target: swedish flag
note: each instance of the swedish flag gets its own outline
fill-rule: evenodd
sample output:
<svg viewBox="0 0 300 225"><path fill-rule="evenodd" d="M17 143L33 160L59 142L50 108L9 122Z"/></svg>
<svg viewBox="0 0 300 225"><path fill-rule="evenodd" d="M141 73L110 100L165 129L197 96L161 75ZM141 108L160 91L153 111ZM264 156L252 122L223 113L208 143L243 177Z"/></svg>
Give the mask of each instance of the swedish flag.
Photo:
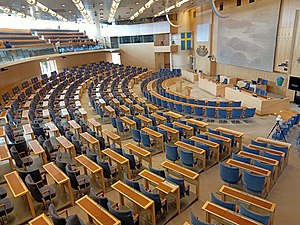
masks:
<svg viewBox="0 0 300 225"><path fill-rule="evenodd" d="M181 50L188 50L192 49L192 33L190 32L186 32L188 33L181 33Z"/></svg>

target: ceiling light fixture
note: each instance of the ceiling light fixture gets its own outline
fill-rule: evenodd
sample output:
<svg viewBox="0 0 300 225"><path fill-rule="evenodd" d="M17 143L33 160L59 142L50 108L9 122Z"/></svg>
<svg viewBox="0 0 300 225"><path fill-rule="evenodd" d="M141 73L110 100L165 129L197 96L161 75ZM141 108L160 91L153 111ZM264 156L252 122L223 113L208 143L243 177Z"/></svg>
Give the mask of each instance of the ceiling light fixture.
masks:
<svg viewBox="0 0 300 225"><path fill-rule="evenodd" d="M87 11L84 6L81 0L72 0L72 1L80 12L87 22L90 23L92 22L91 17L89 16Z"/></svg>
<svg viewBox="0 0 300 225"><path fill-rule="evenodd" d="M148 9L153 5L155 1L154 0L150 0L136 12L130 17L130 20L133 20L141 14L147 9Z"/></svg>
<svg viewBox="0 0 300 225"><path fill-rule="evenodd" d="M113 20L116 12L118 8L121 1L122 0L113 0L111 7L109 16L108 21L110 23L112 23Z"/></svg>
<svg viewBox="0 0 300 225"><path fill-rule="evenodd" d="M49 9L48 7L41 3L35 0L26 0L28 4L33 5L35 5L44 12L46 12L50 14L51 16L55 17L60 20L65 22L69 21L68 20L52 10L53 9Z"/></svg>
<svg viewBox="0 0 300 225"><path fill-rule="evenodd" d="M183 4L188 2L191 0L182 0L176 3L177 4L172 5L164 10L163 10L160 12L154 15L154 17L158 17L164 14L165 13L169 13L169 12L177 7L178 8L182 6Z"/></svg>
<svg viewBox="0 0 300 225"><path fill-rule="evenodd" d="M24 18L27 16L23 13L19 12L15 10L13 10L8 7L4 6L0 6L0 10L6 13L12 14L16 14L14 15Z"/></svg>

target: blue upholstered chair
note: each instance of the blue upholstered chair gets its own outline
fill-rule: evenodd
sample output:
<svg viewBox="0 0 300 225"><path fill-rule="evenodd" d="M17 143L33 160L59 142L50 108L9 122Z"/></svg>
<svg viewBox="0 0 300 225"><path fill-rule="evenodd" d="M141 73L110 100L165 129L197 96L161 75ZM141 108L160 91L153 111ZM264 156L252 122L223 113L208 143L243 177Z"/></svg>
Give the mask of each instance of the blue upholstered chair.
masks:
<svg viewBox="0 0 300 225"><path fill-rule="evenodd" d="M215 101L207 101L207 106L214 106L214 108L217 104L217 102Z"/></svg>
<svg viewBox="0 0 300 225"><path fill-rule="evenodd" d="M251 144L254 145L267 148L268 144L263 142L259 142L254 140L251 140Z"/></svg>
<svg viewBox="0 0 300 225"><path fill-rule="evenodd" d="M182 104L175 104L175 110L178 112L182 112L183 110Z"/></svg>
<svg viewBox="0 0 300 225"><path fill-rule="evenodd" d="M123 156L129 160L130 168L133 171L139 169L141 166L141 162L140 160L135 158L133 154L129 154L125 152L123 152Z"/></svg>
<svg viewBox="0 0 300 225"><path fill-rule="evenodd" d="M190 213L190 221L192 225L217 225L215 224L207 223L200 220L191 212Z"/></svg>
<svg viewBox="0 0 300 225"><path fill-rule="evenodd" d="M233 101L231 105L233 107L240 107L241 105L241 101Z"/></svg>
<svg viewBox="0 0 300 225"><path fill-rule="evenodd" d="M185 105L184 108L184 113L187 114L192 114L192 107L188 105L189 106Z"/></svg>
<svg viewBox="0 0 300 225"><path fill-rule="evenodd" d="M254 117L256 110L256 108L246 108L244 115L244 118L250 118Z"/></svg>
<svg viewBox="0 0 300 225"><path fill-rule="evenodd" d="M220 135L220 132L219 131L208 128L208 132L211 133L218 135Z"/></svg>
<svg viewBox="0 0 300 225"><path fill-rule="evenodd" d="M242 147L243 152L244 151L252 154L259 155L260 154L260 150L258 150L248 147L244 145Z"/></svg>
<svg viewBox="0 0 300 225"><path fill-rule="evenodd" d="M133 212L130 210L119 210L115 208L108 202L108 206L109 212L113 215L119 220L121 221L121 225L138 225L139 223L139 218L138 214L133 215Z"/></svg>
<svg viewBox="0 0 300 225"><path fill-rule="evenodd" d="M233 147L235 143L235 140L234 135L221 132L220 131L220 135L224 137L230 138L231 140L231 147Z"/></svg>
<svg viewBox="0 0 300 225"><path fill-rule="evenodd" d="M232 123L233 122L236 122L236 120L241 118L243 113L243 110L241 109L234 109L232 110L231 119L233 119Z"/></svg>
<svg viewBox="0 0 300 225"><path fill-rule="evenodd" d="M166 157L167 159L173 162L177 161L179 157L178 154L178 147L176 146L170 145L166 143L165 142L165 147Z"/></svg>
<svg viewBox="0 0 300 225"><path fill-rule="evenodd" d="M271 171L272 175L274 171L274 165L269 164L261 162L257 160L253 160L253 165L267 170Z"/></svg>
<svg viewBox="0 0 300 225"><path fill-rule="evenodd" d="M138 184L140 185L140 189L142 193L143 194L154 201L155 208L155 212L158 213L160 210L163 213L164 212L163 209L167 204L167 200L166 198L162 199L159 194L160 193L154 193L146 191L143 185L142 184Z"/></svg>
<svg viewBox="0 0 300 225"><path fill-rule="evenodd" d="M124 183L130 186L136 190L140 192L139 182L137 181L129 180L126 173L124 173Z"/></svg>
<svg viewBox="0 0 300 225"><path fill-rule="evenodd" d="M286 153L284 154L287 155L288 153L288 147L283 147L274 145L270 145L270 149L277 150L278 151Z"/></svg>
<svg viewBox="0 0 300 225"><path fill-rule="evenodd" d="M97 160L97 164L102 167L103 171L104 177L105 178L109 180L112 179L112 178L117 176L117 169L114 167L109 165L108 162L104 161L102 161L99 157L98 155Z"/></svg>
<svg viewBox="0 0 300 225"><path fill-rule="evenodd" d="M204 106L206 104L205 101L206 100L197 100L197 105L201 105Z"/></svg>
<svg viewBox="0 0 300 225"><path fill-rule="evenodd" d="M195 142L193 140L187 139L183 137L181 137L181 141L187 144L191 145L195 145Z"/></svg>
<svg viewBox="0 0 300 225"><path fill-rule="evenodd" d="M115 117L110 117L111 123L114 128L118 131L117 126L117 122Z"/></svg>
<svg viewBox="0 0 300 225"><path fill-rule="evenodd" d="M219 107L229 107L229 102L225 101L226 102L222 101L219 103Z"/></svg>
<svg viewBox="0 0 300 225"><path fill-rule="evenodd" d="M135 129L132 129L132 135L133 141L138 142L139 147L140 146L141 140L141 138L140 131Z"/></svg>
<svg viewBox="0 0 300 225"><path fill-rule="evenodd" d="M124 125L122 121L118 119L116 120L117 126L118 131L122 133L123 135L124 138L125 133L129 131L129 128L125 126Z"/></svg>
<svg viewBox="0 0 300 225"><path fill-rule="evenodd" d="M204 115L204 111L202 107L194 107L194 113L197 117L198 116L202 117Z"/></svg>
<svg viewBox="0 0 300 225"><path fill-rule="evenodd" d="M250 164L251 160L250 158L244 157L237 155L234 153L232 153L232 159L245 163Z"/></svg>
<svg viewBox="0 0 300 225"><path fill-rule="evenodd" d="M218 109L218 115L219 121L220 123L225 122L227 121L223 119L227 119L227 112L229 112L225 109Z"/></svg>
<svg viewBox="0 0 300 225"><path fill-rule="evenodd" d="M202 138L203 139L208 140L208 136L203 134L197 133L196 132L196 137Z"/></svg>
<svg viewBox="0 0 300 225"><path fill-rule="evenodd" d="M149 169L149 171L155 174L164 178L166 177L166 174L164 170L159 170L154 168L150 166L150 163L148 167Z"/></svg>
<svg viewBox="0 0 300 225"><path fill-rule="evenodd" d="M157 131L162 134L163 134L163 138L164 142L170 142L171 140L168 136L168 131L158 128Z"/></svg>
<svg viewBox="0 0 300 225"><path fill-rule="evenodd" d="M216 110L215 108L211 108L207 107L206 110L206 117L211 118L215 118Z"/></svg>
<svg viewBox="0 0 300 225"><path fill-rule="evenodd" d="M166 179L171 182L178 185L180 188L180 198L184 197L185 195L189 195L190 187L189 185L185 185L184 180L183 178L176 178L167 174L167 175Z"/></svg>
<svg viewBox="0 0 300 225"><path fill-rule="evenodd" d="M264 151L262 155L262 156L276 160L279 162L279 168L281 166L282 156L274 154Z"/></svg>
<svg viewBox="0 0 300 225"><path fill-rule="evenodd" d="M164 125L169 127L172 128L173 128L173 124L171 123L169 123L165 121L164 124Z"/></svg>
<svg viewBox="0 0 300 225"><path fill-rule="evenodd" d="M229 167L231 166L224 164L226 163L220 163L220 176L223 181L230 184L236 184L238 183L240 179L239 168L233 167Z"/></svg>
<svg viewBox="0 0 300 225"><path fill-rule="evenodd" d="M270 215L261 214L251 211L246 208L241 204L240 207L240 214L244 216L254 220L258 222L263 224L264 225L269 225L270 217Z"/></svg>
<svg viewBox="0 0 300 225"><path fill-rule="evenodd" d="M149 148L153 146L154 144L155 143L151 142L149 134L140 133L141 137L141 141L143 146L148 147L149 147Z"/></svg>
<svg viewBox="0 0 300 225"><path fill-rule="evenodd" d="M264 176L253 174L250 172L246 170L243 170L242 173L242 180L244 188L249 191L256 194L262 194L265 188L266 177Z"/></svg>
<svg viewBox="0 0 300 225"><path fill-rule="evenodd" d="M230 202L226 202L222 200L221 200L218 198L212 193L211 194L211 202L212 202L223 207L233 211L236 211L236 204Z"/></svg>
<svg viewBox="0 0 300 225"><path fill-rule="evenodd" d="M193 154L192 152L185 151L181 149L180 150L180 160L182 164L186 166L191 167L195 166L197 163L197 159L194 159Z"/></svg>

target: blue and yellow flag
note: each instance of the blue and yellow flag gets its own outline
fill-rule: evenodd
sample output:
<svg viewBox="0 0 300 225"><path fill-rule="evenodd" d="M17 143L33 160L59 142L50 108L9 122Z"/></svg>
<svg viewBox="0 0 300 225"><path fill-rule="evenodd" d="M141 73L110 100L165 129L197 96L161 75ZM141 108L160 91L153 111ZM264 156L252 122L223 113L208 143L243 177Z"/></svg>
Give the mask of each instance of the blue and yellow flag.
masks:
<svg viewBox="0 0 300 225"><path fill-rule="evenodd" d="M186 32L188 33L181 33L181 50L188 50L192 49L192 33L190 32Z"/></svg>

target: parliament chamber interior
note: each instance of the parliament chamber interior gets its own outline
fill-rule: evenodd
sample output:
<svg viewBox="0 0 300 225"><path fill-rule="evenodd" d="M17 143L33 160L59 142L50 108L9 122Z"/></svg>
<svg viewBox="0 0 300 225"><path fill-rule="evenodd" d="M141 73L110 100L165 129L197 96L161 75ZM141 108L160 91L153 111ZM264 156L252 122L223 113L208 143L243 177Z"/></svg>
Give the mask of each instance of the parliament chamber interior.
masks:
<svg viewBox="0 0 300 225"><path fill-rule="evenodd" d="M300 162L300 0L39 0L0 0L0 223L10 225L26 224L33 225L202 225L214 224L235 225L298 225L300 220L299 210Z"/></svg>

